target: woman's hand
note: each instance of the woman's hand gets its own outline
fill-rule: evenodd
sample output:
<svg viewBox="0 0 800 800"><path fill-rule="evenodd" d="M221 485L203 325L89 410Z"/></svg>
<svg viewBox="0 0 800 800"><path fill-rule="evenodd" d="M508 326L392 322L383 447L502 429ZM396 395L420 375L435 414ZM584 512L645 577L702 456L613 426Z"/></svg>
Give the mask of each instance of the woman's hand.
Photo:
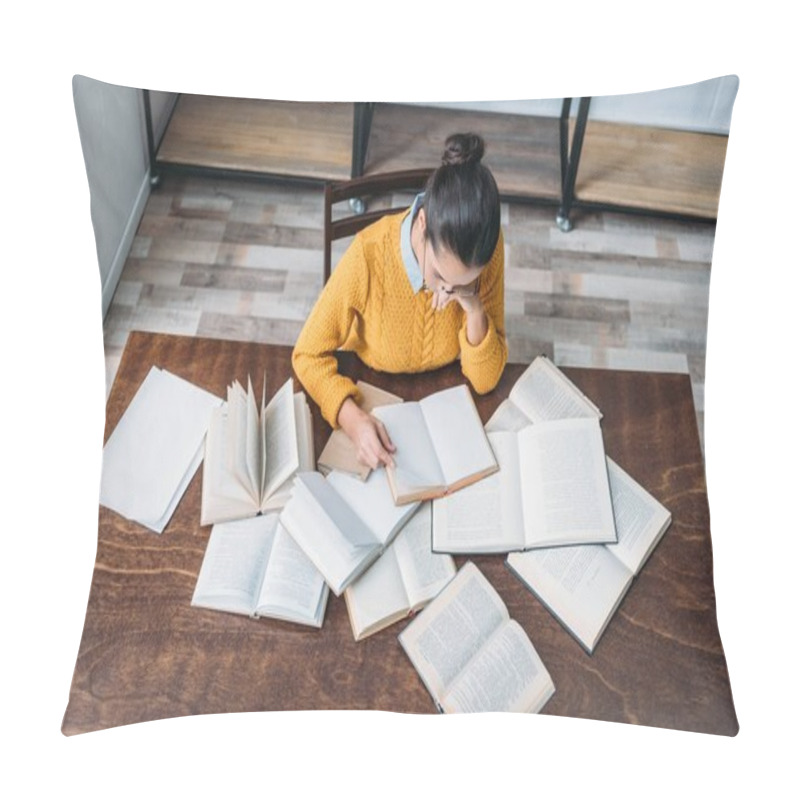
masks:
<svg viewBox="0 0 800 800"><path fill-rule="evenodd" d="M396 450L382 422L359 408L352 397L348 397L343 404L338 414L338 423L356 447L358 460L371 468L376 468L382 464L388 466L394 465L391 454Z"/></svg>
<svg viewBox="0 0 800 800"><path fill-rule="evenodd" d="M452 302L457 302L465 312L467 325L466 331L467 339L471 345L476 346L482 342L488 331L488 321L481 298L477 295L461 295L457 293L448 293L444 291L433 291L432 296L432 306L434 310L441 310Z"/></svg>

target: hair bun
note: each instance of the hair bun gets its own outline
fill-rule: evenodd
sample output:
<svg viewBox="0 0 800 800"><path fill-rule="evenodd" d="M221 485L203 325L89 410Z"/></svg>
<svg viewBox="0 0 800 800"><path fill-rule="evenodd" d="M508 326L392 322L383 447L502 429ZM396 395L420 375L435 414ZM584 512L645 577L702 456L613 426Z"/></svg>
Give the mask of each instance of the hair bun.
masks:
<svg viewBox="0 0 800 800"><path fill-rule="evenodd" d="M445 148L442 158L442 164L448 166L461 165L480 162L484 153L484 140L480 135L472 133L458 133L448 137L445 144Z"/></svg>

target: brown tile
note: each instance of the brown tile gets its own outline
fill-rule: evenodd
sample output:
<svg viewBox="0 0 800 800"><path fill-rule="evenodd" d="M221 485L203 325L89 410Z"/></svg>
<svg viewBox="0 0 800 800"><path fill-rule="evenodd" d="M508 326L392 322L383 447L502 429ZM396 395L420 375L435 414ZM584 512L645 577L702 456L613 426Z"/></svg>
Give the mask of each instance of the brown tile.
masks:
<svg viewBox="0 0 800 800"><path fill-rule="evenodd" d="M612 255L598 253L572 252L554 250L547 253L547 264L551 269L564 272L595 273L603 275L616 275L630 277L658 278L690 283L708 283L710 275L710 262L688 261L655 257L651 258L616 254Z"/></svg>
<svg viewBox="0 0 800 800"><path fill-rule="evenodd" d="M627 326L608 323L545 317L526 316L521 318L513 317L506 320L507 336L529 337L535 341L542 341L593 344L604 347L623 347L627 345L626 336Z"/></svg>
<svg viewBox="0 0 800 800"><path fill-rule="evenodd" d="M554 348L553 343L549 341L535 339L524 336L512 335L507 336L508 350L508 359L509 363L521 363L528 364L539 355L545 354L552 359Z"/></svg>
<svg viewBox="0 0 800 800"><path fill-rule="evenodd" d="M275 205L257 202L243 201L235 201L228 218L229 222L246 223L260 225L264 225L271 224L275 210Z"/></svg>
<svg viewBox="0 0 800 800"><path fill-rule="evenodd" d="M125 263L123 275L125 280L136 281L142 283L148 283L156 285L175 286L180 285L186 266L183 262L175 261L163 261L155 259L137 258L129 257Z"/></svg>
<svg viewBox="0 0 800 800"><path fill-rule="evenodd" d="M302 322L287 320L271 320L212 313L203 313L200 318L196 335L227 339L289 345L293 346L302 328Z"/></svg>
<svg viewBox="0 0 800 800"><path fill-rule="evenodd" d="M301 228L245 222L229 222L225 227L224 234L222 240L227 243L254 245L269 245L273 246L312 249L320 249L324 242L322 232L318 229Z"/></svg>
<svg viewBox="0 0 800 800"><path fill-rule="evenodd" d="M286 272L281 270L263 269L254 269L243 267L195 264L188 264L185 269L181 285L188 287L201 287L209 289L221 289L254 292L262 292L279 293L283 291L286 280Z"/></svg>
<svg viewBox="0 0 800 800"><path fill-rule="evenodd" d="M630 322L630 311L628 302L623 300L611 300L600 298L578 298L555 294L525 293L524 298L524 314L528 316L547 317L556 317L566 319L626 323Z"/></svg>
<svg viewBox="0 0 800 800"><path fill-rule="evenodd" d="M196 241L190 239L172 238L161 238L153 240L147 256L158 260L201 263L211 264L216 261L220 245L215 242Z"/></svg>
<svg viewBox="0 0 800 800"><path fill-rule="evenodd" d="M148 236L154 239L159 237L187 239L203 242L203 241L216 242L222 241L226 224L224 220L217 220L185 218L170 216L158 216L147 213L142 218L138 231L138 235Z"/></svg>

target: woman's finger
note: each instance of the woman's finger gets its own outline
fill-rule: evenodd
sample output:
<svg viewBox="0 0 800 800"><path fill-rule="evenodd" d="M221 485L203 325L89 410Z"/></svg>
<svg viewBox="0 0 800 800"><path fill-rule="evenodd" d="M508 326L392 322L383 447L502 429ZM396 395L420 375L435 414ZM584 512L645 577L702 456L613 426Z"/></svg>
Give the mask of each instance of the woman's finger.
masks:
<svg viewBox="0 0 800 800"><path fill-rule="evenodd" d="M396 449L384 425L381 421L376 420L376 425L379 437L383 446L390 452L394 452Z"/></svg>

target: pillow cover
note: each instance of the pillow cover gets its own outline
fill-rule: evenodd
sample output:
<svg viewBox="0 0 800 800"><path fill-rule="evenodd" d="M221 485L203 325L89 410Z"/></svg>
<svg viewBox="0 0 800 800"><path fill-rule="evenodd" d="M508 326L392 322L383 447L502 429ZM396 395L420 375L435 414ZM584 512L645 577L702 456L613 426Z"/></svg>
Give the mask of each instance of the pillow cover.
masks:
<svg viewBox="0 0 800 800"><path fill-rule="evenodd" d="M495 174L503 201L506 331L510 361L499 388L476 401L485 424L537 354L545 353L602 411L605 452L671 512L671 525L633 581L591 655L508 569L500 555L475 558L537 649L556 687L541 713L734 735L738 729L716 615L702 441L704 368L711 256L728 131L737 81L730 77L643 95L495 104L304 103L152 93L75 78L74 91L102 277L108 397L106 438L115 430L152 366L167 370L222 398L230 382L268 372L272 392L291 375L289 352L322 287L322 183L347 179L360 159L366 174L435 165L447 133L474 129L487 141L485 162ZM353 708L432 713L437 709L398 643L401 621L362 642L354 642L344 599L331 597L319 631L271 618L251 619L190 606L210 530L199 521L202 469L195 473L162 535L101 507L98 551L84 631L63 726L67 734L174 716L239 711ZM425 377L379 375L343 355L342 370L409 400L431 393ZM317 456L329 432L315 406L313 428ZM119 132L97 125L111 106ZM462 381L457 367L430 380Z"/></svg>

